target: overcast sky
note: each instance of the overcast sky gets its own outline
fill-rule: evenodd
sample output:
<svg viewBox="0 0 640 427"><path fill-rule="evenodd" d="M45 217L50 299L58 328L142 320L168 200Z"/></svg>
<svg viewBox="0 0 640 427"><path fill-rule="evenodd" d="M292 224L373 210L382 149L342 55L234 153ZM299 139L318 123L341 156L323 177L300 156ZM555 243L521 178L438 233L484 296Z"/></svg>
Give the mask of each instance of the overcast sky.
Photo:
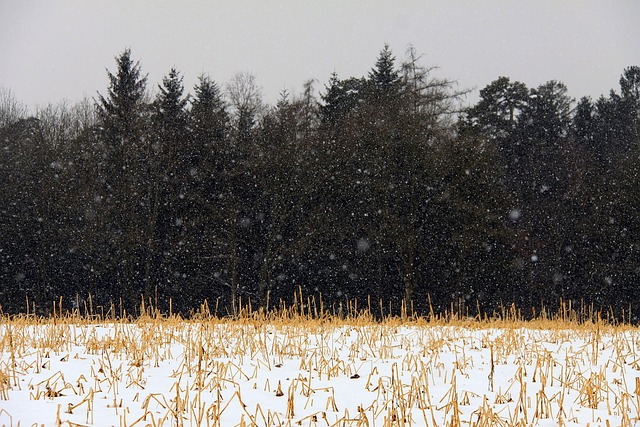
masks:
<svg viewBox="0 0 640 427"><path fill-rule="evenodd" d="M388 0L361 1L339 0L231 0L227 1L179 0L0 0L0 86L10 89L17 98L31 107L65 99L75 101L106 92L108 83L105 69L115 70L114 57L129 46L154 87L173 65L184 74L186 91L191 91L198 75L205 72L222 85L238 71L253 72L262 88L265 100L273 104L282 89L298 94L305 79L317 79L317 89L320 93L334 70L341 78L366 75L384 44L388 42L399 61L410 43L423 55L422 63L427 66L439 65L437 76L457 80L460 88L477 89L471 99L477 99L477 91L503 74L533 87L552 79L563 81L574 98L586 95L596 97L618 87L618 80L625 66L640 65L640 1L514 0Z"/></svg>

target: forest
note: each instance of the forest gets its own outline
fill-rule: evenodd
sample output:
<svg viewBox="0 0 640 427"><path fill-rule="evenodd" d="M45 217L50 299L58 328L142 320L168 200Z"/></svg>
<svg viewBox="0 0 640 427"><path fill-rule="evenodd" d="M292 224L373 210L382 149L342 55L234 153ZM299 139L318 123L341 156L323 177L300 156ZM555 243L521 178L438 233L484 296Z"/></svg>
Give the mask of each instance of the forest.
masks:
<svg viewBox="0 0 640 427"><path fill-rule="evenodd" d="M284 90L275 106L264 103L255 75L240 72L223 85L204 73L190 92L184 88L181 71L173 68L154 86L128 48L116 56L115 67L106 74L106 91L76 104L62 102L29 110L5 88L0 93L0 312L5 313L48 313L54 308L107 307L134 314L144 302L166 312L191 314L205 302L220 315L231 314L246 306L268 310L304 296L335 310L354 303L380 316L407 310L419 315L453 309L471 316L514 305L526 315L554 309L562 301L636 322L640 301L640 66L622 69L618 87L597 98L571 99L563 82L553 80L534 88L501 75L481 89L476 104L466 105L468 91L458 89L456 82L438 77L412 48L399 61L388 46L383 47L366 76L344 78L333 72L320 87L312 79L293 96Z"/></svg>

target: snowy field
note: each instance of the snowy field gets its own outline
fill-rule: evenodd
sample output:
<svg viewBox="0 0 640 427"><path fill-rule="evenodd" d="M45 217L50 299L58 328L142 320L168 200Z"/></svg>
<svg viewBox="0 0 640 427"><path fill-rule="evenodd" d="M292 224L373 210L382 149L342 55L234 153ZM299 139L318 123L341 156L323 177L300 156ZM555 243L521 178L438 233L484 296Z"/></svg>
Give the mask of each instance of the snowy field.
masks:
<svg viewBox="0 0 640 427"><path fill-rule="evenodd" d="M30 324L16 321L0 323L0 426L370 426L640 426L640 335L638 329L597 326L561 328L562 324L549 322L545 329L524 326L482 327L478 324L443 325L357 322L348 323L311 321L300 322L214 321L194 322L150 319L133 323L75 324Z"/></svg>

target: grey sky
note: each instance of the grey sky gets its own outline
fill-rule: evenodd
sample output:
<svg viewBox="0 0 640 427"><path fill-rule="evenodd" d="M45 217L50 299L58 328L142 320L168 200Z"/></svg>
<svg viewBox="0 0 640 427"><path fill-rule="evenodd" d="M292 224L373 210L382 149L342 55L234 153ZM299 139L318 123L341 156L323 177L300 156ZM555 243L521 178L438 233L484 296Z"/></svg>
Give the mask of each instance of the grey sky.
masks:
<svg viewBox="0 0 640 427"><path fill-rule="evenodd" d="M334 69L341 78L366 75L384 44L389 43L397 58L402 58L410 42L423 57L422 64L440 66L436 76L457 80L460 88L476 88L475 92L503 74L533 87L552 79L564 81L572 96L607 94L610 88L618 89L618 80L625 66L640 65L640 1L521 0L517 1L408 0L370 1L329 0L240 0L218 1L190 0L175 1L125 0L0 0L0 86L11 89L16 97L31 106L68 99L72 101L105 92L108 84L105 69L115 70L114 56L129 46L154 87L173 65L184 74L186 90L191 91L198 75L204 72L223 85L237 71L253 72L264 91L265 101L273 103L282 89L298 93L304 81L310 78L318 79L317 90L321 91Z"/></svg>

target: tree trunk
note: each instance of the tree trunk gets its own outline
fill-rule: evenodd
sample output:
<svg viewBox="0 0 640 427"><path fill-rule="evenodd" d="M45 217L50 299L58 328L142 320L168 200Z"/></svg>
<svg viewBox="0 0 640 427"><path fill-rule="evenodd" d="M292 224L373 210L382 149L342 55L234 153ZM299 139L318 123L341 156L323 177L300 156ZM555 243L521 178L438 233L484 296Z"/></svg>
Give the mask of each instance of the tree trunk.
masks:
<svg viewBox="0 0 640 427"><path fill-rule="evenodd" d="M234 315L238 314L240 308L238 305L238 292L239 288L238 277L238 262L237 247L237 243L234 241L232 244L232 248L230 256L231 283L231 301L233 313Z"/></svg>
<svg viewBox="0 0 640 427"><path fill-rule="evenodd" d="M413 297L415 292L416 284L414 267L414 263L412 259L406 266L405 264L404 287L404 302L407 310L407 314L411 314L413 302Z"/></svg>
<svg viewBox="0 0 640 427"><path fill-rule="evenodd" d="M264 311L268 310L268 300L270 284L270 271L269 264L265 258L261 267L259 287L259 302L260 306Z"/></svg>
<svg viewBox="0 0 640 427"><path fill-rule="evenodd" d="M408 234L406 242L406 249L404 252L404 269L403 273L404 293L404 302L408 315L412 315L413 299L416 287L415 261L416 251L416 237L412 234Z"/></svg>

